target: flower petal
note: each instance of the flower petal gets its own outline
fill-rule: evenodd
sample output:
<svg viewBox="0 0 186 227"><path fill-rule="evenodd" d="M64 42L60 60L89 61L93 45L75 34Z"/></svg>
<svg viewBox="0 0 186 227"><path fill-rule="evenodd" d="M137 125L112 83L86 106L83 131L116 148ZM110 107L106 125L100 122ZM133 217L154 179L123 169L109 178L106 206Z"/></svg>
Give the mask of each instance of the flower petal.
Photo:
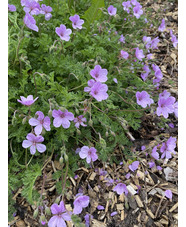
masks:
<svg viewBox="0 0 186 227"><path fill-rule="evenodd" d="M34 145L33 144L30 148L30 152L33 156L35 154L36 150L36 146Z"/></svg>
<svg viewBox="0 0 186 227"><path fill-rule="evenodd" d="M29 120L29 124L32 126L36 126L40 123L39 120L35 119L36 118L32 118Z"/></svg>
<svg viewBox="0 0 186 227"><path fill-rule="evenodd" d="M36 135L40 135L42 131L42 124L38 124L34 129L34 131Z"/></svg>
<svg viewBox="0 0 186 227"><path fill-rule="evenodd" d="M27 148L31 146L32 144L32 142L28 140L24 140L22 144L22 147Z"/></svg>
<svg viewBox="0 0 186 227"><path fill-rule="evenodd" d="M58 128L59 127L61 126L63 119L60 117L56 117L53 122L54 127Z"/></svg>
<svg viewBox="0 0 186 227"><path fill-rule="evenodd" d="M46 150L46 146L43 144L36 144L36 147L39 152L42 153Z"/></svg>

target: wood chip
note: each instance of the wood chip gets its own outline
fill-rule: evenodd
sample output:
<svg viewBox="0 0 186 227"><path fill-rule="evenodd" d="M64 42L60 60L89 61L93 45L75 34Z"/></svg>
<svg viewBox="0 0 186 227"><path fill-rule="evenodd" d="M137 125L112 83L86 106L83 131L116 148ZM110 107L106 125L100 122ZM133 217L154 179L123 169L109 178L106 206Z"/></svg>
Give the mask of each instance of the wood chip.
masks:
<svg viewBox="0 0 186 227"><path fill-rule="evenodd" d="M146 211L153 220L155 217L151 210L147 208Z"/></svg>
<svg viewBox="0 0 186 227"><path fill-rule="evenodd" d="M169 212L173 212L178 206L178 201L169 211Z"/></svg>
<svg viewBox="0 0 186 227"><path fill-rule="evenodd" d="M128 185L127 188L129 192L133 195L134 195L138 192L136 191L135 191L133 187L130 185Z"/></svg>
<svg viewBox="0 0 186 227"><path fill-rule="evenodd" d="M24 221L20 220L16 222L16 226L19 227L25 227L25 225Z"/></svg>
<svg viewBox="0 0 186 227"><path fill-rule="evenodd" d="M125 220L124 219L124 210L122 210L121 213L121 221Z"/></svg>
<svg viewBox="0 0 186 227"><path fill-rule="evenodd" d="M96 175L95 171L94 173L93 171L89 178L89 180L92 180L93 181Z"/></svg>
<svg viewBox="0 0 186 227"><path fill-rule="evenodd" d="M140 195L135 195L135 199L139 207L144 207L144 206L139 196Z"/></svg>
<svg viewBox="0 0 186 227"><path fill-rule="evenodd" d="M92 222L92 227L105 227L108 225L104 224L104 222L101 222L95 219L93 219Z"/></svg>
<svg viewBox="0 0 186 227"><path fill-rule="evenodd" d="M124 193L123 193L119 196L119 200L122 202L124 202L125 198Z"/></svg>
<svg viewBox="0 0 186 227"><path fill-rule="evenodd" d="M124 210L124 204L117 204L116 207L118 211L123 210Z"/></svg>

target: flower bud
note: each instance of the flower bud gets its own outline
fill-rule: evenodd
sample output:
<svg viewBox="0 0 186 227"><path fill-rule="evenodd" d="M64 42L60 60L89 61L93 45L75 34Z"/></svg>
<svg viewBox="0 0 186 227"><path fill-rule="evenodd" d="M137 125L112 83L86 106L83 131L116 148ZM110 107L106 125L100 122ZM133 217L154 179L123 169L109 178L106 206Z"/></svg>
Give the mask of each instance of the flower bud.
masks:
<svg viewBox="0 0 186 227"><path fill-rule="evenodd" d="M60 150L61 150L61 156L65 154L64 153L66 152L66 149L64 145Z"/></svg>
<svg viewBox="0 0 186 227"><path fill-rule="evenodd" d="M117 20L120 20L120 16L117 14L113 17Z"/></svg>
<svg viewBox="0 0 186 227"><path fill-rule="evenodd" d="M116 134L112 131L110 129L111 135L113 135L115 138Z"/></svg>
<svg viewBox="0 0 186 227"><path fill-rule="evenodd" d="M50 215L51 215L51 213L50 208L46 206L45 210L45 214Z"/></svg>
<svg viewBox="0 0 186 227"><path fill-rule="evenodd" d="M51 108L48 112L48 116L51 117L52 117L52 112Z"/></svg>
<svg viewBox="0 0 186 227"><path fill-rule="evenodd" d="M77 115L78 114L79 116L79 111L76 107L75 111Z"/></svg>
<svg viewBox="0 0 186 227"><path fill-rule="evenodd" d="M24 119L23 117L22 124L24 125L26 123L27 119L27 117L25 117Z"/></svg>
<svg viewBox="0 0 186 227"><path fill-rule="evenodd" d="M37 207L33 214L33 216L35 219L38 215L38 210L39 212L38 208L39 207Z"/></svg>
<svg viewBox="0 0 186 227"><path fill-rule="evenodd" d="M68 159L68 156L65 152L64 157L64 158L67 163Z"/></svg>
<svg viewBox="0 0 186 227"><path fill-rule="evenodd" d="M56 198L55 203L58 204L61 198L61 196L60 196Z"/></svg>
<svg viewBox="0 0 186 227"><path fill-rule="evenodd" d="M93 124L93 121L90 119L88 123L90 127L91 126L92 128Z"/></svg>
<svg viewBox="0 0 186 227"><path fill-rule="evenodd" d="M62 156L61 156L59 160L60 164L62 165L64 160Z"/></svg>
<svg viewBox="0 0 186 227"><path fill-rule="evenodd" d="M40 223L43 225L47 224L46 223L46 219L44 214L40 216Z"/></svg>
<svg viewBox="0 0 186 227"><path fill-rule="evenodd" d="M59 109L63 112L65 112L66 108L64 107L59 107Z"/></svg>
<svg viewBox="0 0 186 227"><path fill-rule="evenodd" d="M108 137L109 135L108 131L106 131L105 136Z"/></svg>
<svg viewBox="0 0 186 227"><path fill-rule="evenodd" d="M81 132L78 128L77 130L77 134L80 135L81 135Z"/></svg>

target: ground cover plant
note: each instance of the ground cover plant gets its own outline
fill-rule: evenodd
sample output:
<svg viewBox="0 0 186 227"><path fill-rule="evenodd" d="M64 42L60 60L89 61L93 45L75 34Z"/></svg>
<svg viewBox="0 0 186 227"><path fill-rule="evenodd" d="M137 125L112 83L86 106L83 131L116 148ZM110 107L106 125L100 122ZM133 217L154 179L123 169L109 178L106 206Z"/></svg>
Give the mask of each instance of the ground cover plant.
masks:
<svg viewBox="0 0 186 227"><path fill-rule="evenodd" d="M151 8L143 8L143 2L135 0L127 1L81 0L55 1L45 0L15 0L9 2L8 8L9 38L9 72L9 155L9 225L14 227L14 215L24 219L25 213L18 202L20 196L26 201L33 219L31 226L108 226L117 226L115 218L119 214L124 226L130 226L124 219L124 210L129 208L131 198L137 198L141 208L145 207L152 219L158 220L162 211L157 206L157 212L154 213L146 207L147 196L144 200L144 206L137 196L147 186L146 177L155 172L161 175L167 164L177 157L177 134L167 135L163 130L174 127L177 123L178 113L178 105L177 96L166 89L164 83L164 73L161 68L156 54L163 43L169 42L169 48L177 49L177 37L174 31L168 28L164 18L151 18ZM155 140L148 144L144 143L134 149L140 130L147 120L154 123L148 129L151 138L155 136ZM157 191L161 197L161 203L174 200L175 188L171 188L170 183L166 189ZM91 169L89 177L95 182L97 188L83 180L83 174L77 174L81 171L88 173ZM110 195L98 201L95 194L104 187L104 194ZM108 208L117 197L121 201L119 208ZM47 182L52 182L53 189L47 194ZM95 213L97 209L101 222L96 222ZM101 213L109 212L109 217L100 218ZM153 27L156 32L149 34L149 30ZM129 184L130 179L135 179L135 184ZM110 165L112 169L105 170ZM155 134L150 133L155 129Z"/></svg>

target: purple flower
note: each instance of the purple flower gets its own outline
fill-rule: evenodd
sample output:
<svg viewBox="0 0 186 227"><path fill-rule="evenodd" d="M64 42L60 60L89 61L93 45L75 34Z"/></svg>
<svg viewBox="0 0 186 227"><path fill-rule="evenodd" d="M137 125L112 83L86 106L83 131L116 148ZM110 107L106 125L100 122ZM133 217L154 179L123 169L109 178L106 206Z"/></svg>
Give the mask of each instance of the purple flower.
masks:
<svg viewBox="0 0 186 227"><path fill-rule="evenodd" d="M79 128L80 125L84 127L88 126L82 122L86 122L87 121L85 117L82 115L81 115L75 118L74 119L75 127L78 128Z"/></svg>
<svg viewBox="0 0 186 227"><path fill-rule="evenodd" d="M108 94L106 93L108 89L108 86L105 84L100 83L102 82L96 82L91 88L90 95L92 95L96 100L100 102L100 101L105 100L108 98Z"/></svg>
<svg viewBox="0 0 186 227"><path fill-rule="evenodd" d="M128 59L129 55L128 53L122 50L120 52L120 56L125 59Z"/></svg>
<svg viewBox="0 0 186 227"><path fill-rule="evenodd" d="M98 205L97 208L99 210L104 210L105 209L104 206Z"/></svg>
<svg viewBox="0 0 186 227"><path fill-rule="evenodd" d="M22 144L23 147L26 148L30 147L30 152L33 156L35 154L36 150L36 149L41 153L42 153L46 150L46 146L40 143L44 141L44 138L41 136L35 136L34 134L30 133L29 133L26 138L28 139L26 140L24 140Z"/></svg>
<svg viewBox="0 0 186 227"><path fill-rule="evenodd" d="M143 41L145 44L146 49L149 49L151 44L151 37L144 36L143 39Z"/></svg>
<svg viewBox="0 0 186 227"><path fill-rule="evenodd" d="M30 13L32 15L39 15L40 13L40 7L39 3L35 2L37 1L32 0L30 1L26 1L25 3L25 7L23 9L26 13Z"/></svg>
<svg viewBox="0 0 186 227"><path fill-rule="evenodd" d="M140 50L137 46L135 54L136 58L138 58L138 60L142 61L142 57L143 58L146 56L143 54L143 50Z"/></svg>
<svg viewBox="0 0 186 227"><path fill-rule="evenodd" d="M113 78L113 80L115 83L119 83L118 82L116 78Z"/></svg>
<svg viewBox="0 0 186 227"><path fill-rule="evenodd" d="M116 193L120 195L124 192L126 196L128 194L128 190L125 184L121 183L120 183L118 184L114 187L113 191L114 191L118 192Z"/></svg>
<svg viewBox="0 0 186 227"><path fill-rule="evenodd" d="M93 216L89 214L87 214L84 216L85 222L85 226L88 227L90 226L90 218L93 219Z"/></svg>
<svg viewBox="0 0 186 227"><path fill-rule="evenodd" d="M91 161L92 160L93 162L97 160L98 158L97 154L96 153L97 150L93 147L89 148L88 146L83 146L81 149L81 151L79 153L80 158L84 159L85 158L86 158L86 162L89 164Z"/></svg>
<svg viewBox="0 0 186 227"><path fill-rule="evenodd" d="M30 96L26 96L28 97L26 98L22 96L20 96L21 100L16 100L19 102L24 105L29 106L33 104L38 98L37 96L33 101L33 95L28 95Z"/></svg>
<svg viewBox="0 0 186 227"><path fill-rule="evenodd" d="M151 99L149 94L145 91L139 92L139 90L136 94L137 102L137 104L142 106L143 108L147 107L148 104L149 106L153 103L155 102Z"/></svg>
<svg viewBox="0 0 186 227"><path fill-rule="evenodd" d="M154 49L158 49L158 47L157 46L160 40L159 41L159 37L154 38L151 42L151 48Z"/></svg>
<svg viewBox="0 0 186 227"><path fill-rule="evenodd" d="M175 35L172 35L172 37L171 41L173 42L173 45L176 49L178 42L178 41Z"/></svg>
<svg viewBox="0 0 186 227"><path fill-rule="evenodd" d="M142 7L137 1L135 8L134 6L133 11L134 15L138 20L143 13L143 10L141 9Z"/></svg>
<svg viewBox="0 0 186 227"><path fill-rule="evenodd" d="M148 75L148 73L141 73L141 77L143 80L144 81L147 79Z"/></svg>
<svg viewBox="0 0 186 227"><path fill-rule="evenodd" d="M173 113L174 111L174 106L175 98L171 96L172 97L164 98L160 98L158 102L157 112L156 110L156 112L159 117L161 114L165 117L163 118L168 118L169 113Z"/></svg>
<svg viewBox="0 0 186 227"><path fill-rule="evenodd" d="M130 1L132 5L133 3L134 7L137 3L137 0L131 0L132 1Z"/></svg>
<svg viewBox="0 0 186 227"><path fill-rule="evenodd" d="M84 90L86 92L90 92L92 87L96 82L94 79L92 79L88 81L88 87L85 87Z"/></svg>
<svg viewBox="0 0 186 227"><path fill-rule="evenodd" d="M66 29L66 26L62 24L61 23L60 27L56 27L56 32L59 37L63 40L68 41L70 40L70 35L72 32L72 30L70 29Z"/></svg>
<svg viewBox="0 0 186 227"><path fill-rule="evenodd" d="M174 113L177 118L178 118L178 103L177 101L174 105Z"/></svg>
<svg viewBox="0 0 186 227"><path fill-rule="evenodd" d="M81 213L83 208L87 207L89 204L89 196L79 195L81 196L78 196L75 200L73 204L74 204L74 208L73 213L75 214L79 214Z"/></svg>
<svg viewBox="0 0 186 227"><path fill-rule="evenodd" d="M123 43L125 43L125 37L122 35L121 34L119 41Z"/></svg>
<svg viewBox="0 0 186 227"><path fill-rule="evenodd" d="M130 12L129 8L132 7L130 3L132 2L128 1L127 2L123 2L122 4L124 12L125 11L127 11L128 14Z"/></svg>
<svg viewBox="0 0 186 227"><path fill-rule="evenodd" d="M165 98L165 99L169 97L170 97L171 94L168 92L166 91L168 90L164 90L163 92L159 94L159 98Z"/></svg>
<svg viewBox="0 0 186 227"><path fill-rule="evenodd" d="M132 174L128 173L125 175L126 179L129 179L131 175Z"/></svg>
<svg viewBox="0 0 186 227"><path fill-rule="evenodd" d="M161 166L157 166L157 170L161 171L162 169L162 167Z"/></svg>
<svg viewBox="0 0 186 227"><path fill-rule="evenodd" d="M44 14L45 16L45 20L48 20L46 21L50 20L51 16L52 17L51 11L52 13L52 7L48 6L47 6L44 4L42 4L41 7L41 12L40 10L41 14Z"/></svg>
<svg viewBox="0 0 186 227"><path fill-rule="evenodd" d="M147 72L148 73L152 72L151 71L148 66L149 65L144 65L143 70Z"/></svg>
<svg viewBox="0 0 186 227"><path fill-rule="evenodd" d="M139 165L139 161L135 161L129 165L129 169L133 172L137 169Z"/></svg>
<svg viewBox="0 0 186 227"><path fill-rule="evenodd" d="M15 5L12 5L8 4L8 11L12 12L16 11L16 9Z"/></svg>
<svg viewBox="0 0 186 227"><path fill-rule="evenodd" d="M165 23L165 19L162 19L162 22L158 29L160 32L163 32L165 29L166 28Z"/></svg>
<svg viewBox="0 0 186 227"><path fill-rule="evenodd" d="M149 168L153 168L155 166L155 162L151 160L152 161L148 162L149 166Z"/></svg>
<svg viewBox="0 0 186 227"><path fill-rule="evenodd" d="M38 111L34 114L38 115L38 118L37 119L33 118L32 117L29 121L29 124L32 126L37 126L34 129L35 134L37 135L41 134L43 128L47 129L46 130L46 131L50 131L50 119L47 115L47 117L44 117L44 114L40 111Z"/></svg>
<svg viewBox="0 0 186 227"><path fill-rule="evenodd" d="M156 78L156 79L153 80L153 83L157 83L160 82L161 78L162 80L163 75L160 69L157 65L152 64L153 69L155 72L155 74L154 74Z"/></svg>
<svg viewBox="0 0 186 227"><path fill-rule="evenodd" d="M174 128L174 124L172 123L170 123L168 124L170 128Z"/></svg>
<svg viewBox="0 0 186 227"><path fill-rule="evenodd" d="M69 18L72 22L72 27L75 29L82 29L82 25L84 22L84 20L80 19L79 15L75 14L74 16L70 16L70 18Z"/></svg>
<svg viewBox="0 0 186 227"><path fill-rule="evenodd" d="M59 127L62 125L63 128L69 128L70 126L70 121L73 121L74 120L74 116L73 113L69 112L67 111L69 110L65 110L63 113L60 109L58 110L54 110L52 111L52 115L54 118L54 119L53 123L54 127L58 128Z"/></svg>
<svg viewBox="0 0 186 227"><path fill-rule="evenodd" d="M24 24L29 28L32 30L36 31L37 32L38 32L38 28L36 24L36 22L33 16L32 16L28 13L27 12L24 18Z"/></svg>
<svg viewBox="0 0 186 227"><path fill-rule="evenodd" d="M110 16L112 16L116 15L117 10L118 9L113 7L115 6L111 5L108 7L108 12Z"/></svg>
<svg viewBox="0 0 186 227"><path fill-rule="evenodd" d="M165 196L170 199L172 199L172 191L170 190L166 190L165 192Z"/></svg>
<svg viewBox="0 0 186 227"><path fill-rule="evenodd" d="M111 217L116 215L117 214L119 213L116 211L111 213Z"/></svg>
<svg viewBox="0 0 186 227"><path fill-rule="evenodd" d="M158 160L159 158L159 153L157 151L157 146L155 146L152 150L151 156L155 159Z"/></svg>
<svg viewBox="0 0 186 227"><path fill-rule="evenodd" d="M167 141L166 143L162 143L162 145L160 149L161 154L162 153L161 157L163 160L164 156L166 159L170 159L172 157L171 153L175 154L175 150L174 150L176 146L176 138L172 137L170 137Z"/></svg>
<svg viewBox="0 0 186 227"><path fill-rule="evenodd" d="M149 53L151 54L147 54L147 58L148 60L152 59L153 54Z"/></svg>
<svg viewBox="0 0 186 227"><path fill-rule="evenodd" d="M108 78L107 77L108 72L107 69L102 69L100 65L96 65L90 72L90 75L98 82L106 82Z"/></svg>
<svg viewBox="0 0 186 227"><path fill-rule="evenodd" d="M51 206L51 211L53 215L54 213L54 216L49 220L48 225L50 227L66 227L66 225L65 221L70 221L71 219L71 213L66 211L66 209L63 201L61 201L59 205L57 204L56 203Z"/></svg>
<svg viewBox="0 0 186 227"><path fill-rule="evenodd" d="M142 151L146 149L146 146L142 145L144 146L141 146L141 149Z"/></svg>

